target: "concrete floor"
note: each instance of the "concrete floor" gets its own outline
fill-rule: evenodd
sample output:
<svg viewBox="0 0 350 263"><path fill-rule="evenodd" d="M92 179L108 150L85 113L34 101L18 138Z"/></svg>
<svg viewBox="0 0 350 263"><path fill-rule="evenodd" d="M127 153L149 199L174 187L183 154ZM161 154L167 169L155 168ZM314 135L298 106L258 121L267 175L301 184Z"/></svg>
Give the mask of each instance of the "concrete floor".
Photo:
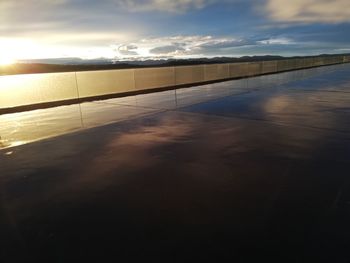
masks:
<svg viewBox="0 0 350 263"><path fill-rule="evenodd" d="M0 116L0 262L224 262L350 262L350 65L340 65L258 77L172 91L81 104Z"/></svg>

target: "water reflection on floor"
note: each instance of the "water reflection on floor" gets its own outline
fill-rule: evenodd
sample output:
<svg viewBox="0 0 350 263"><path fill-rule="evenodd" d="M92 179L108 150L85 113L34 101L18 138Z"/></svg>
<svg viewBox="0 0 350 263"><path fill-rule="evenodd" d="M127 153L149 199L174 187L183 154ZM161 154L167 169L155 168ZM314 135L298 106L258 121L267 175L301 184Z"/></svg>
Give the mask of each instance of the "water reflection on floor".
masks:
<svg viewBox="0 0 350 263"><path fill-rule="evenodd" d="M322 262L349 262L350 258L350 167L350 66L341 65L226 82L204 86L108 100L0 116L0 130L4 149L0 151L0 262L108 262L112 261L129 262L208 262Z"/></svg>

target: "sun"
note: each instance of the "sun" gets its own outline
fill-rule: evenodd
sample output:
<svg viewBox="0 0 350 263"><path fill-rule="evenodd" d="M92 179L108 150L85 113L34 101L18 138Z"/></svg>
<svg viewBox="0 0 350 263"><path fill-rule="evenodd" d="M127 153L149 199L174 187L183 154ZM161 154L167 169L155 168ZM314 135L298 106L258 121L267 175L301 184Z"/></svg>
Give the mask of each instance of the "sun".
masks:
<svg viewBox="0 0 350 263"><path fill-rule="evenodd" d="M0 66L7 66L15 63L17 61L13 58L9 57L0 57Z"/></svg>

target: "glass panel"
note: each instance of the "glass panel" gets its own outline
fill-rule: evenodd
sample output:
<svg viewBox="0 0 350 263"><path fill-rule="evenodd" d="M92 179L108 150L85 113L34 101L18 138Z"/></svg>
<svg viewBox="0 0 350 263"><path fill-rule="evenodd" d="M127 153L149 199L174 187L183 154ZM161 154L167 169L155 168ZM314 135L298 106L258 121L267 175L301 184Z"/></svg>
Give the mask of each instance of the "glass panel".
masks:
<svg viewBox="0 0 350 263"><path fill-rule="evenodd" d="M204 77L204 67L203 65L200 65L196 66L181 66L175 67L175 73L176 85L186 84L199 82L203 82L205 78Z"/></svg>
<svg viewBox="0 0 350 263"><path fill-rule="evenodd" d="M77 80L79 89L79 93L80 97L86 97L103 95L110 94L127 92L135 90L134 77L134 69L129 69L127 70L117 70L97 71L81 72L77 72Z"/></svg>
<svg viewBox="0 0 350 263"><path fill-rule="evenodd" d="M139 69L135 69L135 84L136 90L142 90L156 88L171 86L175 86L175 71L174 67L166 67L162 68L155 68Z"/></svg>
<svg viewBox="0 0 350 263"><path fill-rule="evenodd" d="M26 105L71 99L75 99L78 97L76 85L75 72L71 73L59 73L37 74L18 75L0 76L0 108L7 108Z"/></svg>

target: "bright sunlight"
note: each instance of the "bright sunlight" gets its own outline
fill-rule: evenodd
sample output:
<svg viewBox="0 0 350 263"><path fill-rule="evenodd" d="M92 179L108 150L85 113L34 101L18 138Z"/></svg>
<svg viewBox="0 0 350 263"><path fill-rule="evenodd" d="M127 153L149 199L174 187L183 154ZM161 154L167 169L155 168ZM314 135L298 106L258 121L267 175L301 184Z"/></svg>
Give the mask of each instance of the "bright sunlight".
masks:
<svg viewBox="0 0 350 263"><path fill-rule="evenodd" d="M16 63L16 60L14 58L8 57L4 57L0 56L0 66L5 66L10 65Z"/></svg>

